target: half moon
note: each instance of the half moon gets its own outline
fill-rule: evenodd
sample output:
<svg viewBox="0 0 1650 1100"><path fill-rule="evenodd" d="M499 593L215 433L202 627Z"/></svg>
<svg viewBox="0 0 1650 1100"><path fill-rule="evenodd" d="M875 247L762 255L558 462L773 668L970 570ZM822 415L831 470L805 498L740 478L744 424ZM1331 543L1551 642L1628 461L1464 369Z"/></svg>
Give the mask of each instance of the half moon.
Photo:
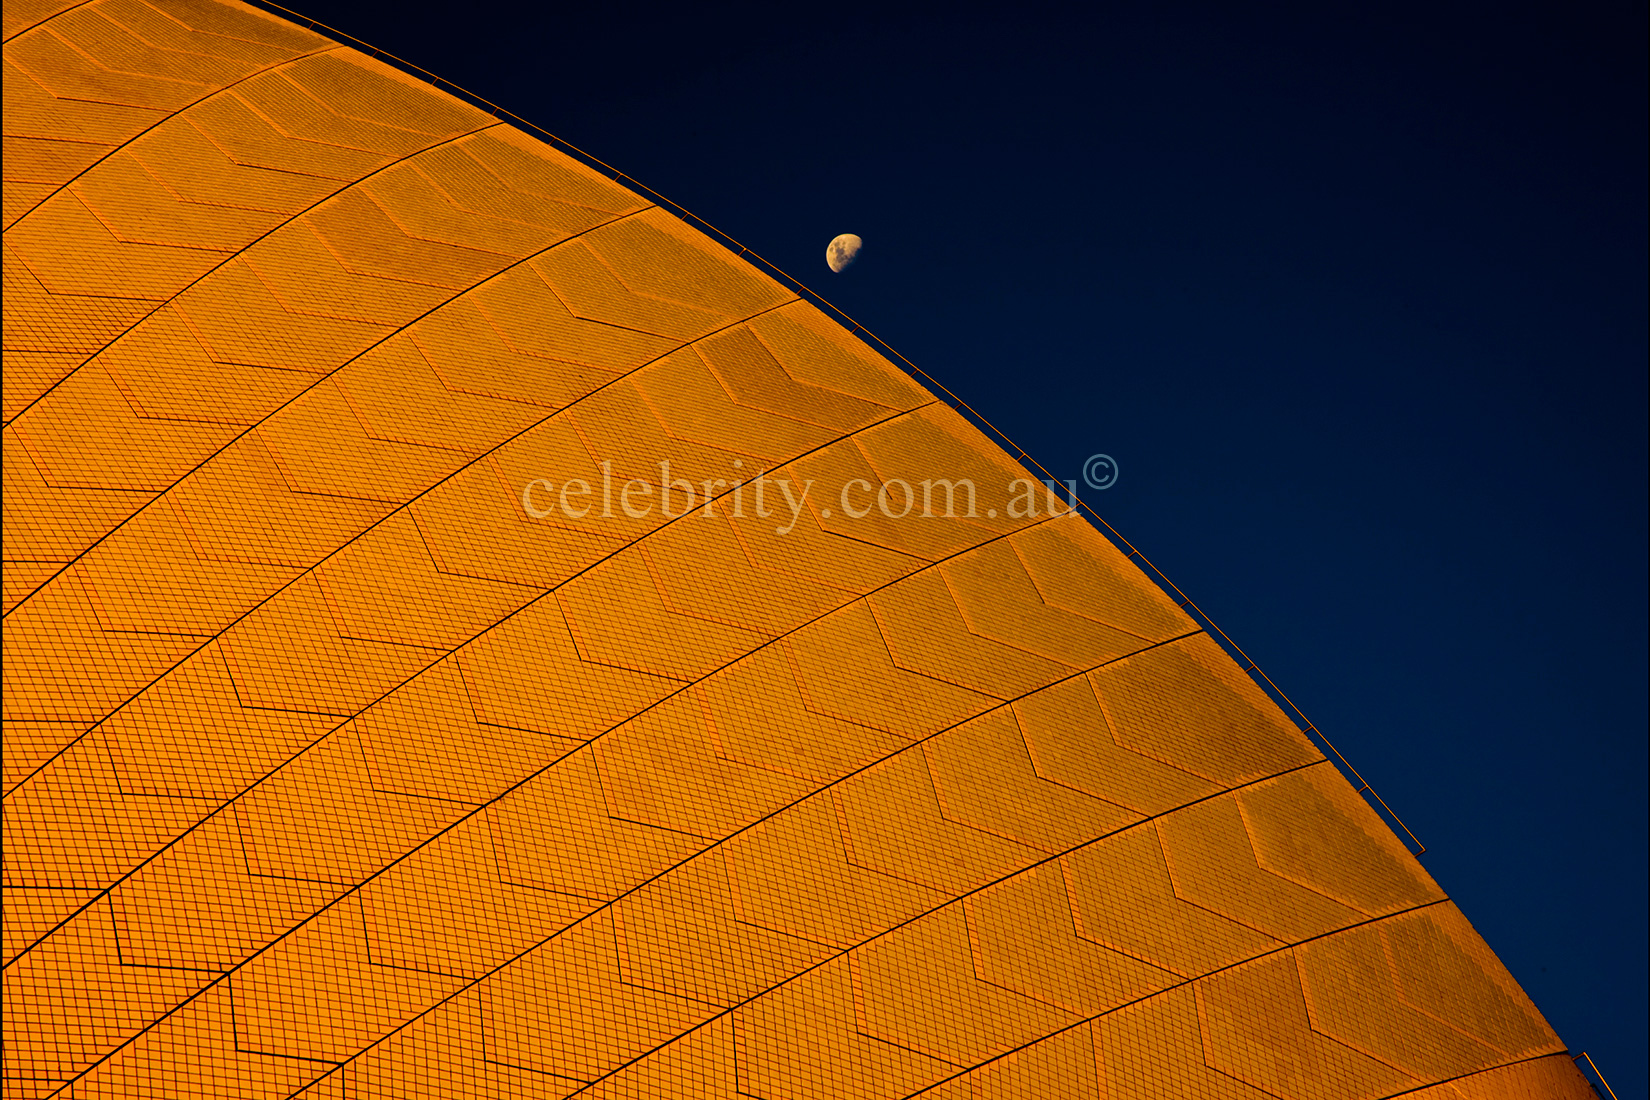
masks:
<svg viewBox="0 0 1650 1100"><path fill-rule="evenodd" d="M826 255L827 264L833 272L841 272L853 262L863 245L861 238L853 234L840 234L831 241L827 248Z"/></svg>

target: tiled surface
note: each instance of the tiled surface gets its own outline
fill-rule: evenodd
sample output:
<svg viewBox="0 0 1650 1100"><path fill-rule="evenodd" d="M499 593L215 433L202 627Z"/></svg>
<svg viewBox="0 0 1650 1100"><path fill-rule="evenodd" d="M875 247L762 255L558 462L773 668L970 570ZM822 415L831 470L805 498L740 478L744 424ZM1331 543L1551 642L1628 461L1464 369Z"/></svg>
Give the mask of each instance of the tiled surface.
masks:
<svg viewBox="0 0 1650 1100"><path fill-rule="evenodd" d="M1013 510L1006 486L1022 472L956 415L791 293L657 208L516 130L355 51L235 3L105 0L72 6L8 1L5 8L5 1095L341 1096L1166 1097L1588 1096L1557 1038L1461 915L1368 807L1212 641L1082 520ZM716 502L676 518L533 516L522 487L652 477L662 463L694 487L724 483ZM969 477L981 492L973 519L830 515L839 485ZM725 487L763 472L776 519Z"/></svg>

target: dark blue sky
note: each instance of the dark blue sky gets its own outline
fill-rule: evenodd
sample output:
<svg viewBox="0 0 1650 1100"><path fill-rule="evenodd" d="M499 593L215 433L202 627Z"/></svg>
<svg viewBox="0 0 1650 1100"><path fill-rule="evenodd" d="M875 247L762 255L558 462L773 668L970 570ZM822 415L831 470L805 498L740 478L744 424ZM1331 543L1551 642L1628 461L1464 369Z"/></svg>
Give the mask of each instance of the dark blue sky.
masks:
<svg viewBox="0 0 1650 1100"><path fill-rule="evenodd" d="M1430 847L1424 860L1574 1049L1590 1051L1622 1097L1647 1094L1646 379L1646 32L1644 4L1364 6L1365 10L1138 8L1093 11L906 11L892 5L679 6L663 14L627 4L440 7L310 1L304 13L436 72L575 143L714 224L820 292L976 407L1058 475L1077 478L1089 454L1116 456L1119 484L1087 498L1261 662ZM840 231L865 238L863 259L842 276L824 268L823 246Z"/></svg>

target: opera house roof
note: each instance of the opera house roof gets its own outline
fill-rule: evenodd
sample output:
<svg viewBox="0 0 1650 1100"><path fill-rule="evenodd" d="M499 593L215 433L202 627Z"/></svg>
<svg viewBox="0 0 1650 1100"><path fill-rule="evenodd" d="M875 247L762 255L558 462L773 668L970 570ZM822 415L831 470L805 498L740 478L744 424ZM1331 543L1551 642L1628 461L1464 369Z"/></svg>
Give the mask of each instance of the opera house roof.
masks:
<svg viewBox="0 0 1650 1100"><path fill-rule="evenodd" d="M5 1096L987 1097L1478 1098L1593 1095L1536 1007L1377 811L1177 599L974 422L799 291L637 189L442 87L299 24L220 0L6 0L4 110Z"/></svg>

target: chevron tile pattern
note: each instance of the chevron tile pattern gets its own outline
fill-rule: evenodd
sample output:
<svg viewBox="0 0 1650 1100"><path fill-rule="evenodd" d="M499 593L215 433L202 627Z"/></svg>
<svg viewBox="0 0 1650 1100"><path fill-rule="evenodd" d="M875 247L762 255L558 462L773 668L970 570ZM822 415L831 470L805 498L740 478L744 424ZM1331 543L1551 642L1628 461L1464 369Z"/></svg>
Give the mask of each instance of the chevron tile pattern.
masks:
<svg viewBox="0 0 1650 1100"><path fill-rule="evenodd" d="M1590 1096L1549 1026L1457 909L1336 770L1178 606L961 417L788 289L631 191L492 116L364 54L233 0L5 0L4 1096L351 1097L1426 1097Z"/></svg>

